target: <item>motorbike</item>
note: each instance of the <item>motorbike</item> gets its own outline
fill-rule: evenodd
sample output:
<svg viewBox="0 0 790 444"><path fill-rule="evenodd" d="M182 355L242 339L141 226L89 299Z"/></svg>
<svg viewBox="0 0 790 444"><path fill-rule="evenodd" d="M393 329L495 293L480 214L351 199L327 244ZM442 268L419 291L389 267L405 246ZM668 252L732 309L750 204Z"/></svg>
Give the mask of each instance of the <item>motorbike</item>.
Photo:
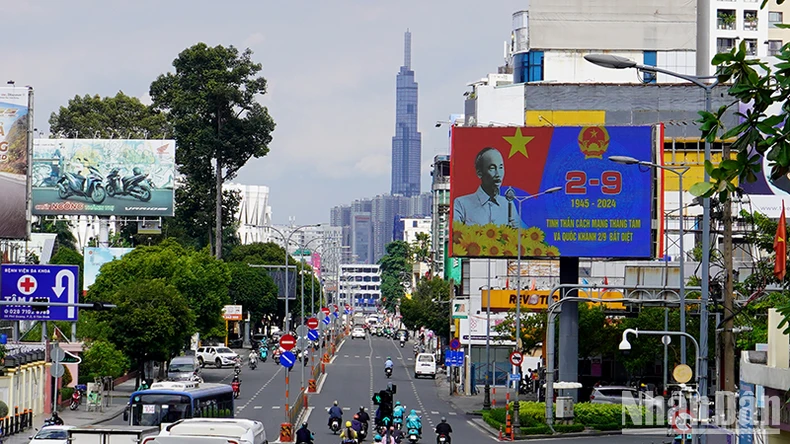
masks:
<svg viewBox="0 0 790 444"><path fill-rule="evenodd" d="M236 376L240 375L241 371L241 366L237 363L234 367L234 373Z"/></svg>
<svg viewBox="0 0 790 444"><path fill-rule="evenodd" d="M262 347L260 350L260 357L262 361L263 362L265 363L267 359L268 355L268 351L266 348Z"/></svg>
<svg viewBox="0 0 790 444"><path fill-rule="evenodd" d="M359 433L359 440L361 441L365 439L366 439L368 432L368 428L369 426L367 422L362 422L362 427L360 432Z"/></svg>
<svg viewBox="0 0 790 444"><path fill-rule="evenodd" d="M98 170L94 167L88 167L90 174L86 177L73 173L67 172L57 181L58 195L60 199L65 199L73 195L87 198L91 200L96 204L100 204L105 200L107 193L102 183L103 178Z"/></svg>
<svg viewBox="0 0 790 444"><path fill-rule="evenodd" d="M203 383L204 381L202 377L196 372L192 374L191 381L199 383Z"/></svg>
<svg viewBox="0 0 790 444"><path fill-rule="evenodd" d="M419 433L417 429L408 429L408 439L410 444L416 444L419 440Z"/></svg>
<svg viewBox="0 0 790 444"><path fill-rule="evenodd" d="M450 442L448 435L440 434L437 440L439 444L446 444Z"/></svg>
<svg viewBox="0 0 790 444"><path fill-rule="evenodd" d="M333 434L337 434L340 430L341 425L340 424L340 418L332 418L329 427Z"/></svg>
<svg viewBox="0 0 790 444"><path fill-rule="evenodd" d="M257 366L257 359L253 356L249 361L249 366L251 370L255 370Z"/></svg>
<svg viewBox="0 0 790 444"><path fill-rule="evenodd" d="M400 342L400 347L403 348L405 344L405 343L402 339Z"/></svg>
<svg viewBox="0 0 790 444"><path fill-rule="evenodd" d="M233 394L234 398L239 398L240 394L240 382L235 382L235 381L231 383L232 391L233 389Z"/></svg>
<svg viewBox="0 0 790 444"><path fill-rule="evenodd" d="M385 370L386 377L389 379L392 375L392 367L386 367Z"/></svg>
<svg viewBox="0 0 790 444"><path fill-rule="evenodd" d="M146 202L150 201L152 193L152 184L148 178L148 174L143 174L138 167L134 167L132 175L121 178L119 168L113 168L107 176L105 187L107 194L112 197L116 196L127 195L133 196L141 201Z"/></svg>
<svg viewBox="0 0 790 444"><path fill-rule="evenodd" d="M403 418L401 417L397 417L396 415L393 420L393 425L397 430L401 430L403 426Z"/></svg>
<svg viewBox="0 0 790 444"><path fill-rule="evenodd" d="M274 361L276 365L279 365L280 363L280 358L279 354L275 354L274 357Z"/></svg>
<svg viewBox="0 0 790 444"><path fill-rule="evenodd" d="M70 406L69 407L72 411L78 409L81 403L83 395L83 392L81 388L76 388L72 395L71 400Z"/></svg>

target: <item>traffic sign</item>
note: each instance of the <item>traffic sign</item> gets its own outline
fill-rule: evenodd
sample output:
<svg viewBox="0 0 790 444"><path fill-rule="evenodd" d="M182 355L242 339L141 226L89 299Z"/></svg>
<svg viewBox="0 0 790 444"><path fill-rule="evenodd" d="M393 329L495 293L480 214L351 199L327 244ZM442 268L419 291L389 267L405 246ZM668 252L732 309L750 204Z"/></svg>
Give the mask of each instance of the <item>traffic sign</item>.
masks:
<svg viewBox="0 0 790 444"><path fill-rule="evenodd" d="M692 379L693 373L691 369L692 368L685 364L678 364L673 370L673 376L675 380L679 383L686 383Z"/></svg>
<svg viewBox="0 0 790 444"><path fill-rule="evenodd" d="M522 353L518 351L515 351L510 354L510 363L515 366L520 366L523 361L523 357Z"/></svg>
<svg viewBox="0 0 790 444"><path fill-rule="evenodd" d="M65 372L65 370L64 365L59 362L54 362L50 369L51 375L52 377L59 378L63 376Z"/></svg>
<svg viewBox="0 0 790 444"><path fill-rule="evenodd" d="M287 351L281 354L280 358L280 362L284 367L289 368L293 367L293 366L296 361L296 357L293 352Z"/></svg>
<svg viewBox="0 0 790 444"><path fill-rule="evenodd" d="M509 374L509 380L514 381L518 381L521 379L521 375L518 373L511 373L513 374Z"/></svg>
<svg viewBox="0 0 790 444"><path fill-rule="evenodd" d="M320 311L326 315L329 315L330 313L330 311L328 307L322 307Z"/></svg>
<svg viewBox="0 0 790 444"><path fill-rule="evenodd" d="M335 304L334 306L333 304L334 312L338 312L339 310L339 309L338 305Z"/></svg>
<svg viewBox="0 0 790 444"><path fill-rule="evenodd" d="M309 318L306 323L307 327L312 330L318 328L319 323L318 319L314 318Z"/></svg>
<svg viewBox="0 0 790 444"><path fill-rule="evenodd" d="M345 304L345 310L351 310L351 306L349 304Z"/></svg>
<svg viewBox="0 0 790 444"><path fill-rule="evenodd" d="M453 350L458 350L461 346L460 340L458 338L454 338L450 343L450 348Z"/></svg>
<svg viewBox="0 0 790 444"><path fill-rule="evenodd" d="M306 325L301 325L296 328L296 336L299 338L307 337L306 336L309 329Z"/></svg>
<svg viewBox="0 0 790 444"><path fill-rule="evenodd" d="M690 412L686 409L676 409L670 419L671 424L676 432L681 434L688 433L692 431L692 427L693 417Z"/></svg>
<svg viewBox="0 0 790 444"><path fill-rule="evenodd" d="M331 323L331 319L330 316L325 316L322 321L324 325L329 325Z"/></svg>
<svg viewBox="0 0 790 444"><path fill-rule="evenodd" d="M50 265L35 265L8 264L0 266L0 298L6 301L24 301L67 303L74 304L78 303L78 283L79 270L77 266ZM19 305L4 305L0 311L0 319L7 320L49 320L76 321L78 317L77 307L54 306L50 307L40 307L42 310L34 310L31 306Z"/></svg>
<svg viewBox="0 0 790 444"><path fill-rule="evenodd" d="M296 344L298 349L301 350L306 350L310 345L310 341L305 337L299 337L297 340Z"/></svg>
<svg viewBox="0 0 790 444"><path fill-rule="evenodd" d="M296 344L296 339L293 335L287 334L282 336L279 342L280 348L281 346L284 350L288 351L294 348Z"/></svg>
<svg viewBox="0 0 790 444"><path fill-rule="evenodd" d="M317 330L313 329L312 329L308 331L307 338L311 341L317 341L319 338L319 333ZM316 325L317 328L318 325ZM317 320L316 323L317 324Z"/></svg>
<svg viewBox="0 0 790 444"><path fill-rule="evenodd" d="M445 353L445 364L452 367L463 366L464 358L464 351L457 351L447 350Z"/></svg>
<svg viewBox="0 0 790 444"><path fill-rule="evenodd" d="M336 311L332 313L334 316L336 320L339 317L339 313Z"/></svg>
<svg viewBox="0 0 790 444"><path fill-rule="evenodd" d="M56 344L51 345L50 354L50 360L53 362L58 362L62 361L65 357L65 351Z"/></svg>

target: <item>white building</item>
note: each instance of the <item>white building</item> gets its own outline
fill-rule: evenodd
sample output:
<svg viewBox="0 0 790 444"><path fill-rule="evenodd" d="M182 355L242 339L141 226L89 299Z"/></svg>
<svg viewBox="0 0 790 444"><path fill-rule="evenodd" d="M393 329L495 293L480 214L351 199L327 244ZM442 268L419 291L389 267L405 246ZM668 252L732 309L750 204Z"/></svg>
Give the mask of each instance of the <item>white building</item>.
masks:
<svg viewBox="0 0 790 444"><path fill-rule="evenodd" d="M421 233L428 234L430 237L432 220L429 216L424 218L401 218L400 222L402 228L402 232L399 240L404 241L411 245L417 241L417 234Z"/></svg>
<svg viewBox="0 0 790 444"><path fill-rule="evenodd" d="M268 242L271 238L266 227L271 225L272 210L269 204L269 189L267 186L255 185L246 185L233 183L229 183L222 186L225 190L236 191L240 193L241 200L235 218L239 221L238 234L242 244L248 244L258 242Z"/></svg>
<svg viewBox="0 0 790 444"><path fill-rule="evenodd" d="M381 299L381 275L380 266L376 264L340 264L340 286L338 296L334 303L340 306L347 304L356 308L356 311L375 311L376 307Z"/></svg>
<svg viewBox="0 0 790 444"><path fill-rule="evenodd" d="M304 257L308 264L314 267L312 253L318 253L319 266L316 271L321 278L334 281L337 273L337 266L341 262L340 257L342 253L342 227L331 227L327 222L319 225L303 227L294 232L296 226L280 225L274 225L272 229L268 230L270 236L269 240L283 247L284 239L280 233L284 233L287 239L290 235L290 240L287 250L299 261L302 255L296 254L303 250L309 250L310 258Z"/></svg>

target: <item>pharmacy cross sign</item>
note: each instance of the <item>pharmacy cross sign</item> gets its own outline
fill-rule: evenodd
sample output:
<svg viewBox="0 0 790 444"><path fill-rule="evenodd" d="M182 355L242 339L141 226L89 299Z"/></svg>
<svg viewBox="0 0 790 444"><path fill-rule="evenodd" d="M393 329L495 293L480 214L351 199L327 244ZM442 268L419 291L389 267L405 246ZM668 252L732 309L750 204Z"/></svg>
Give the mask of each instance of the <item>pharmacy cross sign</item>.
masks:
<svg viewBox="0 0 790 444"><path fill-rule="evenodd" d="M33 293L37 287L37 281L33 276L29 275L23 275L19 280L17 284L19 291L24 294L28 295Z"/></svg>

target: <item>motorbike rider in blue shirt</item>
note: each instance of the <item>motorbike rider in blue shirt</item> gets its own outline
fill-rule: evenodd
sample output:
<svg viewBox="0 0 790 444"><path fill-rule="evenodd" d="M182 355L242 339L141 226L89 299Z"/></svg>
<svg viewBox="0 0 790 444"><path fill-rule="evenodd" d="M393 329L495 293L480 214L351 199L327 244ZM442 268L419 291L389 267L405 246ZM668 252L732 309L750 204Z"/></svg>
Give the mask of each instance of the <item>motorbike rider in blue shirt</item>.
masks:
<svg viewBox="0 0 790 444"><path fill-rule="evenodd" d="M393 410L393 423L402 423L405 412L405 407L403 407L399 401L397 401Z"/></svg>
<svg viewBox="0 0 790 444"><path fill-rule="evenodd" d="M386 360L385 363L385 369L388 368L392 369L394 367L394 363L389 356Z"/></svg>
<svg viewBox="0 0 790 444"><path fill-rule="evenodd" d="M407 431L413 430L417 430L420 436L422 432L422 427L421 420L420 416L417 415L415 410L412 409L406 419L406 427Z"/></svg>
<svg viewBox="0 0 790 444"><path fill-rule="evenodd" d="M333 405L329 410L329 417L328 424L326 425L330 426L332 422L333 419L335 418L339 419L339 421L342 425L342 409L338 406L338 402L336 401L335 400Z"/></svg>

